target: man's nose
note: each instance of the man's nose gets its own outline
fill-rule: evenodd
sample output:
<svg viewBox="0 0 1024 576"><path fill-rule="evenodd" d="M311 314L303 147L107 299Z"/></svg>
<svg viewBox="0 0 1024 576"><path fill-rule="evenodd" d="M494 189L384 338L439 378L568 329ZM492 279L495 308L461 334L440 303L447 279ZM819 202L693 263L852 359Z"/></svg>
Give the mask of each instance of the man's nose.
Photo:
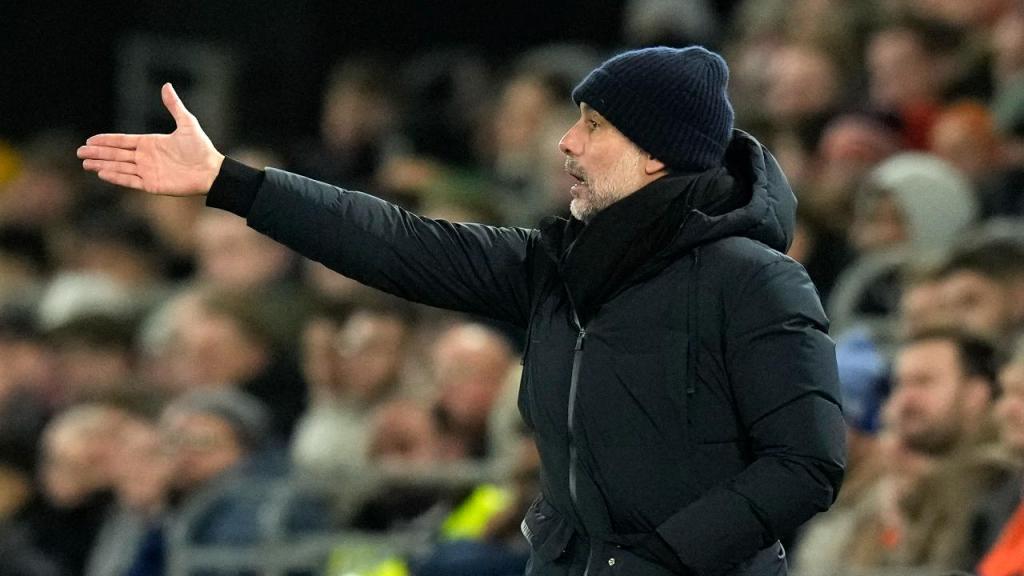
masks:
<svg viewBox="0 0 1024 576"><path fill-rule="evenodd" d="M561 138L558 144L559 149L564 155L579 156L581 149L580 141L576 133L577 124L569 128L565 134Z"/></svg>

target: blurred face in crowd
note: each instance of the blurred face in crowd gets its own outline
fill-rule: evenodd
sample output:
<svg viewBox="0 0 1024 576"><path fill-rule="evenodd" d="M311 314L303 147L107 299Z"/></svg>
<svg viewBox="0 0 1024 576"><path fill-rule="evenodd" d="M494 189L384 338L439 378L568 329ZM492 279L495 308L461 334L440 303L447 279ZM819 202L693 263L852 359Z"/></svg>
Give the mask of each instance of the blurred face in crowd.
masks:
<svg viewBox="0 0 1024 576"><path fill-rule="evenodd" d="M114 488L122 505L139 512L148 513L158 512L164 503L164 498L171 476L173 463L163 445L159 429L155 424L136 419L132 419L125 423L119 434L119 450L114 454L113 465Z"/></svg>
<svg viewBox="0 0 1024 576"><path fill-rule="evenodd" d="M945 278L942 284L942 298L952 319L958 324L974 332L991 337L999 337L1010 332L1021 325L1023 304L1015 296L1012 288L997 280L969 270L955 272Z"/></svg>
<svg viewBox="0 0 1024 576"><path fill-rule="evenodd" d="M926 280L912 283L904 286L900 300L900 331L903 336L911 336L927 329L949 324L948 314L942 302L942 284L936 280Z"/></svg>
<svg viewBox="0 0 1024 576"><path fill-rule="evenodd" d="M182 411L171 409L163 417L161 423L162 441L172 460L172 486L178 490L190 491L207 483L238 464L245 455L245 450L230 423L223 418L212 414Z"/></svg>
<svg viewBox="0 0 1024 576"><path fill-rule="evenodd" d="M559 148L566 157L565 170L578 181L570 190L571 196L570 211L575 218L587 222L603 209L661 176L665 165L643 152L599 113L585 103L580 103L581 114L579 119L563 136L559 143Z"/></svg>
<svg viewBox="0 0 1024 576"><path fill-rule="evenodd" d="M1004 445L1018 454L1024 455L1024 358L1019 357L1016 361L1012 362L1001 371L999 378L1001 393L995 408L996 418L1000 428L1000 438Z"/></svg>
<svg viewBox="0 0 1024 576"><path fill-rule="evenodd" d="M394 118L393 104L385 93L368 86L360 80L347 79L337 82L330 86L324 100L320 128L324 142L330 149L345 150L357 148L380 138L387 130Z"/></svg>
<svg viewBox="0 0 1024 576"><path fill-rule="evenodd" d="M989 407L990 395L988 384L978 377L969 377L964 374L958 351L954 343L941 339L928 339L909 344L899 351L896 361L896 387L889 399L887 409L892 418L893 429L911 449L934 455L945 454L970 433Z"/></svg>
<svg viewBox="0 0 1024 576"><path fill-rule="evenodd" d="M187 198L152 195L132 195L129 201L135 203L138 211L142 213L160 241L161 245L177 255L190 254L194 251L196 240L196 226L205 206L202 197Z"/></svg>
<svg viewBox="0 0 1024 576"><path fill-rule="evenodd" d="M766 104L774 120L785 123L797 121L826 111L833 106L839 91L838 75L835 63L824 53L804 46L788 46L778 51L773 61L766 100Z"/></svg>
<svg viewBox="0 0 1024 576"><path fill-rule="evenodd" d="M159 277L154 256L144 251L116 242L84 238L77 241L73 259L77 270L101 275L110 279L128 289L144 289L156 281Z"/></svg>
<svg viewBox="0 0 1024 576"><path fill-rule="evenodd" d="M501 336L481 326L471 325L460 325L449 330L439 339L432 352L434 377L440 390L438 402L454 425L463 430L479 432L485 430L491 410L512 364L513 357L511 351Z"/></svg>
<svg viewBox="0 0 1024 576"><path fill-rule="evenodd" d="M372 402L384 394L397 378L401 365L407 329L402 320L394 316L382 315L367 311L359 311L352 315L337 334L335 346L338 362L337 381L346 394L362 402Z"/></svg>
<svg viewBox="0 0 1024 576"><path fill-rule="evenodd" d="M112 457L117 451L117 433L123 419L120 413L109 408L94 406L81 406L65 412L49 425L44 434L41 477L44 493L53 505L63 508L73 508L84 503L93 495L110 487L112 482Z"/></svg>
<svg viewBox="0 0 1024 576"><path fill-rule="evenodd" d="M1022 72L1024 72L1024 8L1015 6L1005 11L993 30L992 41L994 60L993 69L997 82L1003 84L1010 82Z"/></svg>
<svg viewBox="0 0 1024 576"><path fill-rule="evenodd" d="M0 186L0 222L44 226L56 223L66 216L78 194L78 190L74 182L59 171L45 165L28 162L17 174L14 179Z"/></svg>
<svg viewBox="0 0 1024 576"><path fill-rule="evenodd" d="M899 150L900 144L895 133L876 122L848 114L830 122L823 132L817 149L820 163L816 180L819 188L851 192L861 183L864 176L881 161Z"/></svg>
<svg viewBox="0 0 1024 576"><path fill-rule="evenodd" d="M197 274L201 279L221 288L237 290L249 290L264 287L282 279L287 273L294 257L287 248L249 228L243 220L223 211L207 211L200 215L196 229L196 242Z"/></svg>
<svg viewBox="0 0 1024 576"><path fill-rule="evenodd" d="M0 372L0 405L14 391L21 388L35 390L44 395L51 392L55 379L55 364L51 349L42 342L32 338L22 338L0 334L0 356L3 360L3 368Z"/></svg>
<svg viewBox="0 0 1024 576"><path fill-rule="evenodd" d="M510 81L504 88L495 118L494 132L499 155L510 155L530 153L552 104L552 95L540 80L527 76L519 76Z"/></svg>
<svg viewBox="0 0 1024 576"><path fill-rule="evenodd" d="M219 314L208 310L198 302L179 319L176 336L177 347L175 351L178 385L186 387L234 384L239 384L255 375L268 363L269 354L266 345L247 332L235 319L225 314Z"/></svg>
<svg viewBox="0 0 1024 576"><path fill-rule="evenodd" d="M940 115L933 126L930 138L930 148L938 156L946 160L973 179L978 180L986 177L998 166L998 142L987 110L980 103L971 105L961 105Z"/></svg>
<svg viewBox="0 0 1024 576"><path fill-rule="evenodd" d="M851 242L856 249L861 254L878 251L891 247L897 246L907 241L908 237L903 212L892 194L882 191L876 191L866 196L855 212L850 231Z"/></svg>
<svg viewBox="0 0 1024 576"><path fill-rule="evenodd" d="M56 350L57 368L62 384L72 399L89 398L101 393L114 390L130 380L132 373L131 355L129 351L117 346L104 346L81 341L69 340L58 343Z"/></svg>
<svg viewBox="0 0 1024 576"><path fill-rule="evenodd" d="M372 420L368 457L373 462L385 464L389 463L424 464L435 461L439 455L439 440L437 428L428 409L421 405L406 401L394 401L383 405L375 411Z"/></svg>
<svg viewBox="0 0 1024 576"><path fill-rule="evenodd" d="M867 58L870 98L875 105L883 109L900 110L908 105L923 102L930 102L937 98L940 88L936 80L935 63L912 31L895 29L881 32L871 39L867 51Z"/></svg>

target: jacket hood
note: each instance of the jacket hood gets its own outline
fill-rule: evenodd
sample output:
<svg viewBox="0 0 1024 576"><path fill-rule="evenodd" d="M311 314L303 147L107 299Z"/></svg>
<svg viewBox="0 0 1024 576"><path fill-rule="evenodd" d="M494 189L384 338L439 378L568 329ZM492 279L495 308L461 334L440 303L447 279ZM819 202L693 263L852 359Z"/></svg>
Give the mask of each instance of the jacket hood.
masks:
<svg viewBox="0 0 1024 576"><path fill-rule="evenodd" d="M675 241L675 249L688 248L727 237L736 236L749 238L760 242L784 254L792 244L795 229L797 200L779 164L768 150L752 136L740 130L734 130L732 139L727 150L717 186L724 187L741 188L740 192L749 197L749 201L739 208L718 216L711 216L698 211L693 211L682 227Z"/></svg>
<svg viewBox="0 0 1024 576"><path fill-rule="evenodd" d="M906 223L910 247L919 251L937 250L950 246L974 220L979 210L974 191L968 179L951 164L933 155L916 152L906 152L892 157L880 164L868 176L869 191L873 190L888 193L898 205ZM865 210L870 194L861 191L857 210Z"/></svg>

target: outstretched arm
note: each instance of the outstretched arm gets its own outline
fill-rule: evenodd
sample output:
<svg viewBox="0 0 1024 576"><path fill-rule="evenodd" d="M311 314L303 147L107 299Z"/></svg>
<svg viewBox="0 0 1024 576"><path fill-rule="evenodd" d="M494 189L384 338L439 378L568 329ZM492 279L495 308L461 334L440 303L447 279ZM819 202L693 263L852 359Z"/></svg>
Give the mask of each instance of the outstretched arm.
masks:
<svg viewBox="0 0 1024 576"><path fill-rule="evenodd" d="M203 131L196 118L185 107L171 85L163 84L161 92L163 103L174 118L176 129L170 134L103 134L92 136L76 151L85 169L96 173L104 181L154 194L178 196L192 196L206 194L217 176L224 158L216 149Z"/></svg>
<svg viewBox="0 0 1024 576"><path fill-rule="evenodd" d="M527 262L532 234L529 230L451 223L423 218L369 195L346 190L278 170L255 170L225 157L216 150L194 116L186 109L169 83L162 88L163 103L175 119L176 129L170 134L131 135L104 134L91 137L77 152L85 167L107 182L156 194L179 196L208 195L207 204L244 216L250 226L301 253L363 283L417 302L483 315L521 325L526 324L529 300Z"/></svg>

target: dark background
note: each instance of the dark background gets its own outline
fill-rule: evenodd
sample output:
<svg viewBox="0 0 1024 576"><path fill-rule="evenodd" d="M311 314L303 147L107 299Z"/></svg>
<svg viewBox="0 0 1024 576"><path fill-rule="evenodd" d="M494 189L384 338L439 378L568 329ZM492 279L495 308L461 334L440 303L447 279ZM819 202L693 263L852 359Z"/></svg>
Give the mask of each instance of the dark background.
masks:
<svg viewBox="0 0 1024 576"><path fill-rule="evenodd" d="M550 42L579 41L609 49L619 44L623 0L516 0L509 2L458 0L383 0L379 2L314 0L138 0L133 2L36 0L0 0L0 137L18 142L43 129L68 128L77 135L111 130L115 112L116 73L119 47L128 39L139 36L202 40L231 49L237 58L238 73L234 97L236 120L254 140L290 138L314 131L322 83L331 65L346 54L374 51L401 57L433 48L453 46L474 50L496 64L525 48ZM723 11L732 3L725 0L718 3Z"/></svg>

